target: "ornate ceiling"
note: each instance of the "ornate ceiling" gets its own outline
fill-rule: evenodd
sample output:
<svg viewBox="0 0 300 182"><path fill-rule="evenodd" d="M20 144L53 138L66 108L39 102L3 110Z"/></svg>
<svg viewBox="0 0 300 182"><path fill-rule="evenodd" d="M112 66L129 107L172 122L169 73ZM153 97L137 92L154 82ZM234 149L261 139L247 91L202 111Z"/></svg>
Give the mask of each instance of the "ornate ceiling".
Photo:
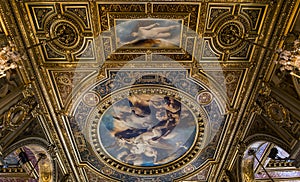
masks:
<svg viewBox="0 0 300 182"><path fill-rule="evenodd" d="M4 44L11 40L16 46L16 50L22 54L23 58L16 70L10 70L7 75L0 80L1 87L0 100L1 127L0 144L3 158L7 156L20 147L32 152L37 157L40 151L47 151L47 158L52 160L51 165L37 169L41 181L215 181L242 181L241 161L246 148L255 141L265 141L272 142L291 154L293 159L299 159L300 114L299 109L299 80L279 71L273 61L279 57L273 52L256 44L275 49L284 47L285 39L293 30L298 14L299 0L268 0L254 1L250 0L196 1L136 1L122 0L118 1L94 0L87 1L49 0L44 1L32 0L2 0L1 4L1 40Z"/></svg>

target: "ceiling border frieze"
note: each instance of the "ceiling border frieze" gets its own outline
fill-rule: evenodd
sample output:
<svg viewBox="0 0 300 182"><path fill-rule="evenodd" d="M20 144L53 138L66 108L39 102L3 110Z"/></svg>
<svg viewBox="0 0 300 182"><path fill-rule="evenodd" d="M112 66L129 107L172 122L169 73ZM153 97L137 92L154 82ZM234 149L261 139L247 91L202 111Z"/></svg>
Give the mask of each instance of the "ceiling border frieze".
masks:
<svg viewBox="0 0 300 182"><path fill-rule="evenodd" d="M52 136L57 143L56 144L61 156L64 161L65 162L61 163L62 167L66 169L66 171L73 171L71 178L74 178L73 173L76 177L77 173L73 165L68 154L64 153L64 139L60 138L62 137L61 131L57 125L57 118L54 110L52 104L49 103L50 99L45 87L44 82L41 75L38 70L40 68L36 62L38 58L36 54L34 54L29 50L30 59L27 60L27 64L31 66L24 67L30 71L29 81L37 93L38 101L44 113L49 113L46 120L48 125L53 129ZM24 6L21 8L17 8L21 4L22 6L22 1L17 1L13 0L15 1L11 1L16 17L16 21L20 26L22 34L23 39L18 40L21 41L25 41L25 45L32 45L30 41L33 35L32 34L28 35L25 30L23 22L29 23L28 17L21 16L23 10L25 10ZM36 77L39 83L33 81ZM31 70L32 63L34 68ZM31 27L28 23L27 27ZM48 121L53 121L53 123ZM58 133L58 135L55 134ZM11 3L6 3L9 4Z"/></svg>
<svg viewBox="0 0 300 182"><path fill-rule="evenodd" d="M244 87L245 93L245 97L239 108L238 114L237 121L233 130L235 134L235 138L232 140L232 144L227 146L238 146L237 144L242 140L241 136L245 129L245 124L247 117L251 112L251 105L255 100L256 94L249 95L251 90L254 93L258 93L262 80L259 76L258 78L252 76L251 80L244 82L249 84L251 89ZM287 12L287 14L290 14L292 10L292 6L290 5L295 2L291 2L291 4L282 1L277 2L282 6L275 6L271 4L266 17L266 23L264 28L262 28L262 34L266 35L265 40L263 44L269 44L270 40L272 45L276 45L274 44L278 42L273 42L277 39L271 39L271 33L274 28L275 30L275 37L283 34L284 31L283 26L286 26L288 20L281 15L279 20L269 17L268 14L272 14L276 15L284 13L281 11ZM259 48L257 48L261 50L261 53L257 55L258 62L254 65L252 74L257 75L255 74L261 73L266 69L265 65L270 62L270 58L268 62L263 62L267 55L271 54ZM225 168L229 168L230 161L234 160L236 151L231 149L226 156L230 156L231 160L221 161L223 165L218 169ZM275 21L278 21L276 25L281 24L275 27ZM244 126L243 128L239 128L238 126Z"/></svg>

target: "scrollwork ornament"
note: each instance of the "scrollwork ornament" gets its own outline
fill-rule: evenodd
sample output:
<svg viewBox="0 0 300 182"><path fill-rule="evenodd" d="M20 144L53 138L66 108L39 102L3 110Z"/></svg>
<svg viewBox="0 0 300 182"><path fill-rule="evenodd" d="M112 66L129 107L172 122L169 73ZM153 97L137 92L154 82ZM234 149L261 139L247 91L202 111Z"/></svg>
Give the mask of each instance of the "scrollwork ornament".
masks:
<svg viewBox="0 0 300 182"><path fill-rule="evenodd" d="M239 40L236 36L236 35L240 35L242 33L241 29L237 23L231 22L232 23L225 24L221 29L218 35L218 37L220 44L226 47L235 45Z"/></svg>
<svg viewBox="0 0 300 182"><path fill-rule="evenodd" d="M18 105L20 106L16 105L18 106L11 107L7 114L6 119L6 126L10 129L15 129L22 124L26 117L28 113L28 109L25 108L25 107Z"/></svg>
<svg viewBox="0 0 300 182"><path fill-rule="evenodd" d="M30 97L34 95L32 88L32 85L30 84L28 84L22 92L22 93L25 98Z"/></svg>
<svg viewBox="0 0 300 182"><path fill-rule="evenodd" d="M290 127L292 123L291 123L288 110L284 108L281 104L275 102L271 102L273 103L268 104L267 109L267 115L277 124L285 126Z"/></svg>
<svg viewBox="0 0 300 182"><path fill-rule="evenodd" d="M38 106L34 108L31 112L31 114L33 117L34 118L38 117L38 116L43 114L39 107Z"/></svg>
<svg viewBox="0 0 300 182"><path fill-rule="evenodd" d="M50 158L55 158L57 153L57 148L55 144L50 144L49 146L48 144L47 151L50 155L52 157Z"/></svg>
<svg viewBox="0 0 300 182"><path fill-rule="evenodd" d="M47 43L52 49L53 47L54 54L60 55L65 53L76 52L82 47L84 40L82 36L83 33L81 28L81 24L77 22L74 18L66 14L64 15L60 15L54 16L45 23L45 32L53 41Z"/></svg>
<svg viewBox="0 0 300 182"><path fill-rule="evenodd" d="M2 117L2 121L0 124L0 129L1 133L0 137L4 137L2 136L8 134L7 131L10 132L11 132L15 130L19 127L25 122L29 120L32 116L28 114L30 113L36 108L37 104L35 99L32 95L31 97L27 97L23 98L20 102L10 108ZM4 134L5 132L3 131L6 131L6 134Z"/></svg>
<svg viewBox="0 0 300 182"><path fill-rule="evenodd" d="M264 82L263 82L261 87L262 87L259 91L259 93L263 95L268 96L270 95L271 91L270 85Z"/></svg>
<svg viewBox="0 0 300 182"><path fill-rule="evenodd" d="M229 176L224 172L222 176L222 181L220 182L230 182Z"/></svg>

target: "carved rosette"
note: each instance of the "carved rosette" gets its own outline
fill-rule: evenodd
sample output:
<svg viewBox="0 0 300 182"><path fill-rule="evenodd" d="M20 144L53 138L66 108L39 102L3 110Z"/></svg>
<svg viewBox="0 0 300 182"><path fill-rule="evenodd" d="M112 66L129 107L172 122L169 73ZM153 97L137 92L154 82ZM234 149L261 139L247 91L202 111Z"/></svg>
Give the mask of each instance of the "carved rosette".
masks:
<svg viewBox="0 0 300 182"><path fill-rule="evenodd" d="M215 47L221 52L226 52L230 51L231 52L235 52L245 45L245 42L241 41L238 37L241 37L245 35L247 26L240 21L242 20L232 18L234 17L229 16L219 23L215 31L217 35L213 40L214 44Z"/></svg>
<svg viewBox="0 0 300 182"><path fill-rule="evenodd" d="M235 21L231 21L231 22L226 23L221 26L219 31L218 34L218 38L217 40L220 45L227 49L231 49L236 46L237 46L239 41L241 41L235 36L242 36L244 33L243 27L242 27L241 23Z"/></svg>
<svg viewBox="0 0 300 182"><path fill-rule="evenodd" d="M202 105L206 105L210 103L211 103L211 102L213 99L213 97L211 93L207 91L202 91L204 92L200 92L197 97L197 99L198 103Z"/></svg>
<svg viewBox="0 0 300 182"><path fill-rule="evenodd" d="M84 94L83 98L83 102L87 105L93 107L97 106L98 105L100 101L100 97L94 92L89 92L85 94Z"/></svg>
<svg viewBox="0 0 300 182"><path fill-rule="evenodd" d="M83 43L84 40L82 36L82 29L79 23L76 22L72 17L60 15L57 15L47 21L45 30L46 35L48 35L50 39L53 39L53 41L48 43L51 48L54 48L55 51L63 54L64 53L74 52L78 51L81 47Z"/></svg>

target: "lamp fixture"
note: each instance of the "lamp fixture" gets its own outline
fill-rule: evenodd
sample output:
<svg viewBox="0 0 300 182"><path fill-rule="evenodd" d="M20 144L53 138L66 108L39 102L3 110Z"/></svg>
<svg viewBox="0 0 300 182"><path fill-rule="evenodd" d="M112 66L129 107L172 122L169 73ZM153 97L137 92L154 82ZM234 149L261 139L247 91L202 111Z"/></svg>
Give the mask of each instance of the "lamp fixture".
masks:
<svg viewBox="0 0 300 182"><path fill-rule="evenodd" d="M10 41L10 37L8 36L6 36L5 41L6 42L9 44L4 46L0 48L0 78L6 76L6 71L11 70L9 69L14 69L18 67L18 63L23 59L24 59L18 51L16 51L16 46ZM27 49L31 49L37 47L41 45L44 45L48 43L58 39L66 35L66 31L62 31L54 37L46 40L44 40L36 44L27 47ZM0 36L3 36L3 34L0 34ZM7 40L8 38L8 42Z"/></svg>
<svg viewBox="0 0 300 182"><path fill-rule="evenodd" d="M253 45L260 47L273 52L274 53L279 54L279 61L277 60L274 61L275 64L279 64L280 66L280 70L283 71L288 72L289 74L298 78L300 78L300 40L296 39L293 43L293 45L290 50L284 49L278 48L280 49L274 49L254 42L248 39L244 36L242 36L238 35L232 28L226 36L231 37L235 37L235 38Z"/></svg>

